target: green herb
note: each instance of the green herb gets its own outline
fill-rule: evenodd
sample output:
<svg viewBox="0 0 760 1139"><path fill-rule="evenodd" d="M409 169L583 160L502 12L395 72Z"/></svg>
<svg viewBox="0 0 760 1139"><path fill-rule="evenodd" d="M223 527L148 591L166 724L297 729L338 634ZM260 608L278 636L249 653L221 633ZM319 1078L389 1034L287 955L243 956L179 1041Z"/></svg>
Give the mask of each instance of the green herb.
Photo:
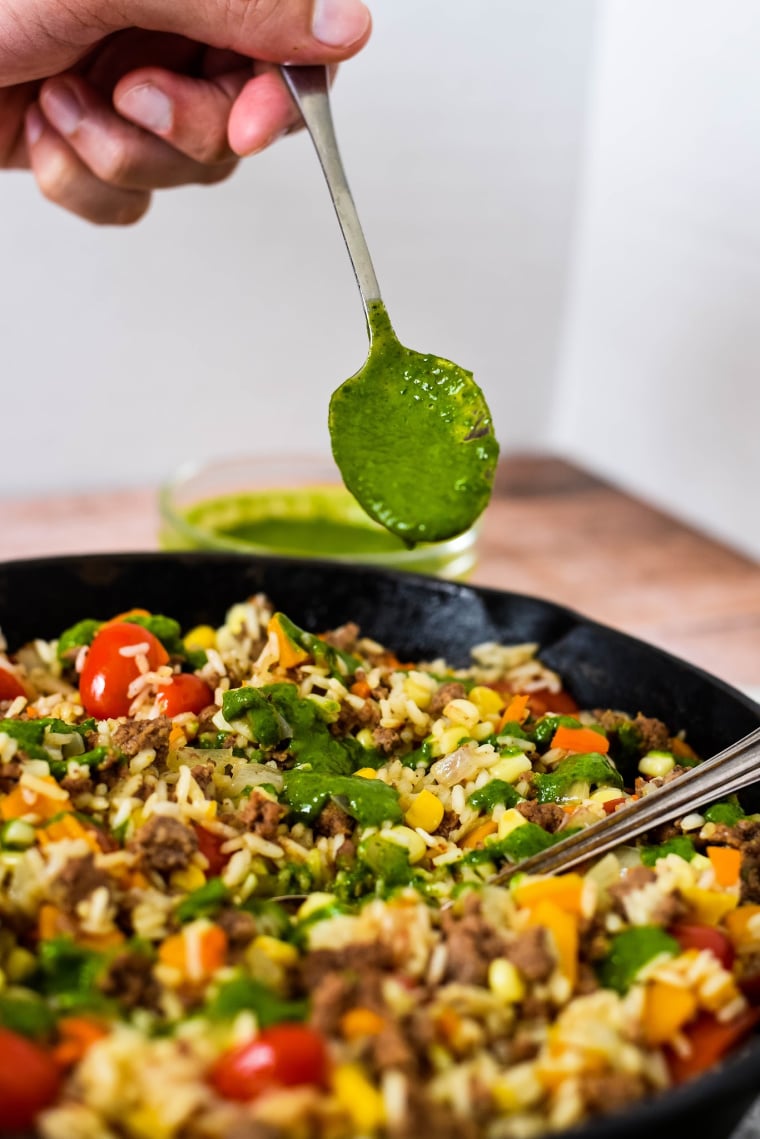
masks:
<svg viewBox="0 0 760 1139"><path fill-rule="evenodd" d="M544 774L539 773L534 776L534 782L537 792L537 800L541 803L561 801L573 796L574 784L585 784L590 790L590 786L612 786L623 790L623 780L620 774L606 757L598 753L589 753L569 756L560 762L552 772Z"/></svg>
<svg viewBox="0 0 760 1139"><path fill-rule="evenodd" d="M483 862L509 860L516 863L542 851L574 833L581 828L567 828L558 833L552 834L539 825L529 822L515 828L503 839L485 843L482 849L470 851L462 860L462 865L476 865Z"/></svg>
<svg viewBox="0 0 760 1139"><path fill-rule="evenodd" d="M494 779L471 794L468 801L470 806L474 809L491 811L496 805L503 804L508 808L514 807L516 803L520 801L521 797L512 785L504 780Z"/></svg>
<svg viewBox="0 0 760 1139"><path fill-rule="evenodd" d="M177 621L164 615L153 614L146 616L136 615L125 618L125 623L135 624L147 630L160 641L170 656L186 661L192 669L200 668L207 663L207 654L202 650L188 650L185 646L182 638L181 627Z"/></svg>
<svg viewBox="0 0 760 1139"><path fill-rule="evenodd" d="M412 768L423 766L427 769L433 757L431 743L426 739L419 747L401 758L402 765Z"/></svg>
<svg viewBox="0 0 760 1139"><path fill-rule="evenodd" d="M518 721L509 721L500 728L496 737L497 741L506 738L520 739L528 741L531 738Z"/></svg>
<svg viewBox="0 0 760 1139"><path fill-rule="evenodd" d="M358 854L361 860L384 887L393 888L409 884L412 880L414 872L409 860L409 854L405 847L379 835L373 835L361 843Z"/></svg>
<svg viewBox="0 0 760 1139"><path fill-rule="evenodd" d="M25 989L16 989L0 993L0 1026L24 1036L36 1039L50 1037L55 1026L55 1017L49 1007L37 994Z"/></svg>
<svg viewBox="0 0 760 1139"><path fill-rule="evenodd" d="M361 826L377 826L386 821L399 822L403 818L397 791L379 780L371 780L353 776L336 776L296 769L285 773L282 799L301 820L307 823L313 822L330 799L339 798L341 805Z"/></svg>
<svg viewBox="0 0 760 1139"><path fill-rule="evenodd" d="M203 917L212 918L230 898L230 891L220 877L210 879L202 886L185 897L176 910L176 916L180 922L187 922Z"/></svg>
<svg viewBox="0 0 760 1139"><path fill-rule="evenodd" d="M42 941L37 952L40 969L40 988L43 994L50 997L57 1010L72 1011L80 1009L107 1008L111 1005L97 990L97 980L104 968L105 960L104 955L80 946L66 938Z"/></svg>
<svg viewBox="0 0 760 1139"><path fill-rule="evenodd" d="M24 721L9 719L0 719L0 734L5 734L17 740L20 747L29 758L51 761L51 756L44 746L47 732L71 736L77 733L82 738L97 725L92 717L75 726L53 717L42 717L37 719ZM81 756L71 755L71 759L81 760Z"/></svg>
<svg viewBox="0 0 760 1139"><path fill-rule="evenodd" d="M630 988L639 972L650 960L661 954L677 955L680 951L679 943L658 926L638 926L621 932L613 938L608 952L598 967L599 980L604 987L613 989L623 995Z"/></svg>
<svg viewBox="0 0 760 1139"><path fill-rule="evenodd" d="M285 1021L304 1021L308 1013L307 1001L284 999L261 983L247 976L239 976L220 986L206 1008L207 1015L212 1019L221 1020L233 1019L240 1011L249 1010L255 1014L257 1023L260 1029Z"/></svg>
<svg viewBox="0 0 760 1139"><path fill-rule="evenodd" d="M341 679L352 676L362 664L360 659L328 643L322 639L302 629L283 613L279 612L274 615L286 637L294 644L310 654L318 666L327 668L334 677Z"/></svg>
<svg viewBox="0 0 760 1139"><path fill-rule="evenodd" d="M247 686L224 692L222 707L223 717L230 723L240 720L246 721L257 743L263 748L273 749L292 735L290 725L277 711L273 704L272 698L268 699L263 690Z"/></svg>
<svg viewBox="0 0 760 1139"><path fill-rule="evenodd" d="M58 640L57 651L58 660L61 660L75 654L82 646L89 646L103 623L93 619L84 619L62 632Z"/></svg>
<svg viewBox="0 0 760 1139"><path fill-rule="evenodd" d="M703 814L706 821L731 827L735 826L740 819L746 817L745 812L734 795L730 800L719 802L711 805L704 810Z"/></svg>
<svg viewBox="0 0 760 1139"><path fill-rule="evenodd" d="M287 940L292 934L292 923L289 916L280 904L266 898L248 898L240 908L255 917L257 933L272 937L281 940Z"/></svg>
<svg viewBox="0 0 760 1139"><path fill-rule="evenodd" d="M105 760L109 753L107 748L103 746L98 746L79 755L62 760L49 760L50 772L58 780L63 779L67 775L70 762L75 762L80 765L87 766L94 769L100 766Z"/></svg>
<svg viewBox="0 0 760 1139"><path fill-rule="evenodd" d="M671 854L675 854L688 862L695 856L696 852L693 840L686 835L674 837L658 845L645 845L640 848L641 860L645 866L652 867L659 859Z"/></svg>

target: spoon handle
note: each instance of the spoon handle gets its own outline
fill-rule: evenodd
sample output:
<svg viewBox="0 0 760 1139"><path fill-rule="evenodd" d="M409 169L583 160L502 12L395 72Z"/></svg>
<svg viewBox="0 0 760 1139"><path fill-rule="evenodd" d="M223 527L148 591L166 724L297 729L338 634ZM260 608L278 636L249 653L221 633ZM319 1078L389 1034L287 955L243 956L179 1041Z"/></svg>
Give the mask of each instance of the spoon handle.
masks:
<svg viewBox="0 0 760 1139"><path fill-rule="evenodd" d="M369 324L369 303L381 300L379 286L339 152L330 106L327 68L323 66L281 66L280 70L287 86L304 120L319 158L352 264Z"/></svg>

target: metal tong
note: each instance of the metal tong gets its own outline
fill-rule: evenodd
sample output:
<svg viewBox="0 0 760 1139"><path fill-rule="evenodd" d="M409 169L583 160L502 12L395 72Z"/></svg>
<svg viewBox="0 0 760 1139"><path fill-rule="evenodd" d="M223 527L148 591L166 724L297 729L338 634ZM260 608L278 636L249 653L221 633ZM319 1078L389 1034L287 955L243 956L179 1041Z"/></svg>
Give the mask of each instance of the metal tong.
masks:
<svg viewBox="0 0 760 1139"><path fill-rule="evenodd" d="M557 842L547 849L515 864L504 867L488 881L497 884L505 883L517 873L543 874L565 870L599 856L657 826L675 819L711 802L736 792L760 780L760 727L679 777L651 791L638 800L620 808L606 818Z"/></svg>

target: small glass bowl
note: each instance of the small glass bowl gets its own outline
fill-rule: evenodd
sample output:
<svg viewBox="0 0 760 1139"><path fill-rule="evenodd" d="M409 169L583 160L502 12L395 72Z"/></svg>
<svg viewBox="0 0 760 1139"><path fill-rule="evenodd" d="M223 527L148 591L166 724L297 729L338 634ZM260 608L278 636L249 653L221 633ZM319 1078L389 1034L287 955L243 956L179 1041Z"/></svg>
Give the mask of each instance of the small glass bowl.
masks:
<svg viewBox="0 0 760 1139"><path fill-rule="evenodd" d="M169 550L214 549L268 556L306 557L380 566L456 579L467 577L475 565L478 525L447 541L418 545L411 549L367 516L343 485L337 468L328 457L300 456L289 458L259 456L228 458L183 468L160 489L159 504L161 517L160 546Z"/></svg>

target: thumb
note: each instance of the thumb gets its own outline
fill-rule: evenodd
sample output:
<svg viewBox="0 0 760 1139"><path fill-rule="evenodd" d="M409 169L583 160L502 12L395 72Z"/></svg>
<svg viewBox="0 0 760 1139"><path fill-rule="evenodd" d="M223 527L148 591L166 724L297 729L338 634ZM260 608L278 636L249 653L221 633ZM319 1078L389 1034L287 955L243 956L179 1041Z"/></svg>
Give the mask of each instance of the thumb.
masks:
<svg viewBox="0 0 760 1139"><path fill-rule="evenodd" d="M337 62L354 54L363 46L370 34L371 20L369 9L359 0L188 0L179 4L174 0L129 0L120 5L121 18L130 24L156 31L173 32L216 47L231 49L244 55L267 62L310 64ZM111 8L112 0L102 0L104 9Z"/></svg>

